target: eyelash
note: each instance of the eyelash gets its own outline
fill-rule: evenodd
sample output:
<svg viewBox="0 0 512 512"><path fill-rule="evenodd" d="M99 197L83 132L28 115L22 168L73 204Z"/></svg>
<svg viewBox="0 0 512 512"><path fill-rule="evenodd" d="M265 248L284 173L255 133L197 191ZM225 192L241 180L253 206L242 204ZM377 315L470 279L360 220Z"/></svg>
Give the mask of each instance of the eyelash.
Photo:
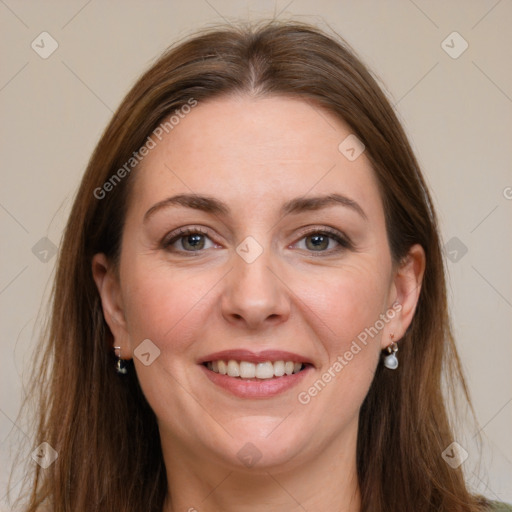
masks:
<svg viewBox="0 0 512 512"><path fill-rule="evenodd" d="M208 236L208 232L203 230L200 228L191 227L189 228L180 228L176 231L171 233L167 236L166 236L162 242L163 249L169 250L171 245L183 238L190 235L195 234L199 234L203 235ZM177 252L179 252L187 254L193 256L203 251L188 251L182 250Z"/></svg>
<svg viewBox="0 0 512 512"><path fill-rule="evenodd" d="M316 235L322 235L327 236L339 244L340 245L336 248L324 251L308 251L314 256L330 255L336 253L349 249L354 249L353 244L347 236L335 229L327 227L315 227L313 228L307 228L300 233L300 238L296 241L300 241L309 236Z"/></svg>
<svg viewBox="0 0 512 512"><path fill-rule="evenodd" d="M336 253L349 249L354 249L353 245L349 238L344 235L340 232L332 228L327 227L306 229L300 233L300 237L295 243L313 235L322 235L327 236L339 244L338 248L322 251L308 251L314 256L330 255ZM162 247L167 250L176 242L187 236L195 234L201 234L211 239L208 232L198 227L189 227L187 228L180 228L166 236L162 242ZM195 256L208 249L201 249L196 251L179 250L174 252L184 253L191 256Z"/></svg>

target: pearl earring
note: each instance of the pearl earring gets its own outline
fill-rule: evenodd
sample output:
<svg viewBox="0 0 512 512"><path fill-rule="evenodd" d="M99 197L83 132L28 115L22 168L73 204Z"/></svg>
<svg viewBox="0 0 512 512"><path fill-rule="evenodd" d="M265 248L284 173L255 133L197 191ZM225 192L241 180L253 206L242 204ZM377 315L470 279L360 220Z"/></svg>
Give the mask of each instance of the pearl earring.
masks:
<svg viewBox="0 0 512 512"><path fill-rule="evenodd" d="M392 341L390 345L385 349L388 354L384 358L384 366L389 369L395 370L398 366L398 360L396 354L398 347L396 342ZM394 339L394 334L390 334L391 341Z"/></svg>
<svg viewBox="0 0 512 512"><path fill-rule="evenodd" d="M117 346L119 347L114 347L117 359L115 369L118 374L125 375L128 373L127 367L127 363L125 360L121 359L121 347Z"/></svg>

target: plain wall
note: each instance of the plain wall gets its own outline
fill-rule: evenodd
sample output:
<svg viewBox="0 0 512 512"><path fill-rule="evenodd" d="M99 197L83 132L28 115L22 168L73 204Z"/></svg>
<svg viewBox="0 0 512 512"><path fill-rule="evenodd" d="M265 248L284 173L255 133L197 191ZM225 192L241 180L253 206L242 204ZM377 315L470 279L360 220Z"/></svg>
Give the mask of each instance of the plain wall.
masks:
<svg viewBox="0 0 512 512"><path fill-rule="evenodd" d="M241 1L210 0L168 1L53 1L39 2L6 0L0 3L0 33L3 61L0 69L1 151L0 225L2 236L0 275L1 354L0 359L0 510L9 510L5 497L8 471L17 440L30 434L17 418L28 368L37 340L36 318L50 285L56 259L52 251L58 246L75 191L95 144L118 104L142 71L171 43L210 22L268 17L291 18L333 28L348 41L382 81L405 126L433 194L446 247L451 313L458 345L484 441L483 461L478 473L478 452L471 443L476 432L466 432L467 441L460 441L470 454L464 465L472 487L492 498L512 502L512 395L511 374L512 352L512 238L510 229L512 209L512 68L512 3L508 1L376 1L317 0ZM59 43L56 51L45 60L30 46L34 40L42 51L39 34L45 30ZM468 48L454 59L466 43ZM30 450L20 454L30 458Z"/></svg>

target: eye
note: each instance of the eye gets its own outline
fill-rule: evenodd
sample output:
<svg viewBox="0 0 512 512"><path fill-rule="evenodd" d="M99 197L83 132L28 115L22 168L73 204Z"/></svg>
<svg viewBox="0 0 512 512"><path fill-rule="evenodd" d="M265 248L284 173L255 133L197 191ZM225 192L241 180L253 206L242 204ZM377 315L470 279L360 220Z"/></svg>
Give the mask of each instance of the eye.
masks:
<svg viewBox="0 0 512 512"><path fill-rule="evenodd" d="M304 236L296 243L300 246L297 248L313 252L330 253L341 251L352 247L352 245L348 238L336 230L328 228L314 229L302 234Z"/></svg>
<svg viewBox="0 0 512 512"><path fill-rule="evenodd" d="M164 248L172 252L198 252L202 250L211 248L216 246L208 236L208 233L198 228L181 228L176 232L171 233L163 242ZM209 241L211 245L207 245Z"/></svg>

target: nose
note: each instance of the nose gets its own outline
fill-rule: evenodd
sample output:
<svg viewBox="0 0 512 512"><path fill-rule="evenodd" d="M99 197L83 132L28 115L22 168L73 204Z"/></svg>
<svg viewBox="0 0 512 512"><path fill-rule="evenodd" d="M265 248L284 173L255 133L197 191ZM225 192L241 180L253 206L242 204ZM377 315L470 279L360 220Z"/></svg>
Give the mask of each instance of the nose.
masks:
<svg viewBox="0 0 512 512"><path fill-rule="evenodd" d="M280 276L278 267L272 264L273 256L265 250L256 260L249 263L237 254L234 255L234 268L228 273L221 300L222 315L227 321L235 326L251 330L255 330L277 325L288 320L290 313L290 293L284 282L284 276Z"/></svg>

